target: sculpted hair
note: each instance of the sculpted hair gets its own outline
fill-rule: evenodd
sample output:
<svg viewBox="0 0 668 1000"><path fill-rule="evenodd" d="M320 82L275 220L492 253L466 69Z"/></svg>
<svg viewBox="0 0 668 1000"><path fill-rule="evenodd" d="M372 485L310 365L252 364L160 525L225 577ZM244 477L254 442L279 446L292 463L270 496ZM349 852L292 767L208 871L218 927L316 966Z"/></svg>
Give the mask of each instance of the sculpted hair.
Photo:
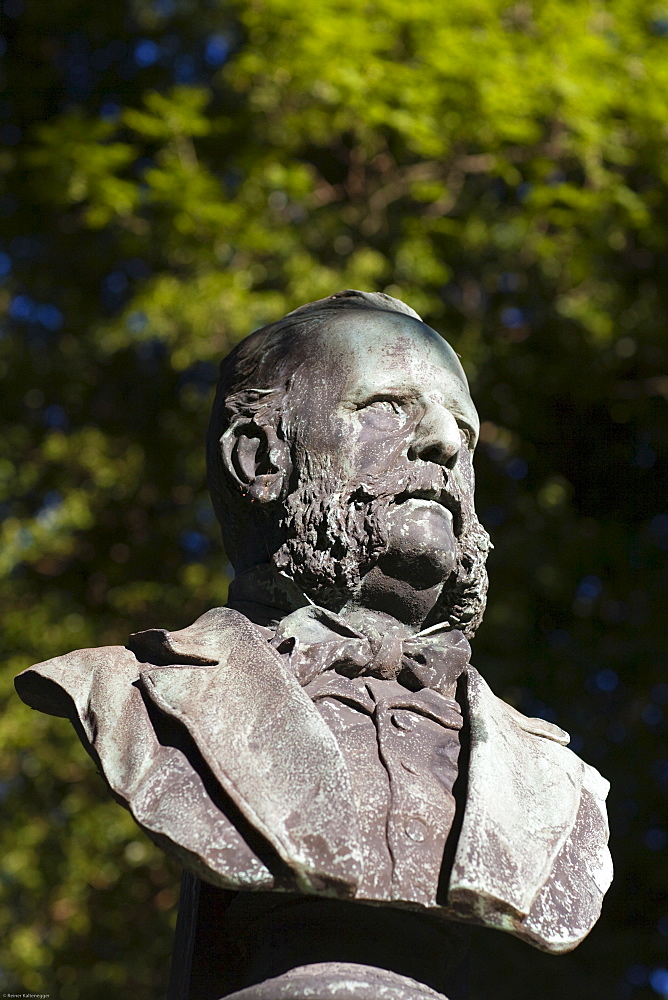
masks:
<svg viewBox="0 0 668 1000"><path fill-rule="evenodd" d="M258 330L245 339L223 360L207 436L207 479L214 509L220 525L226 552L231 562L235 563L239 538L248 525L249 505L236 483L226 471L221 455L221 440L226 431L237 422L273 427L279 437L283 437L283 405L294 368L294 349L297 344L309 339L324 319L334 311L346 310L374 310L400 312L420 321L418 314L404 303L383 293L369 293L348 289L298 308L281 319Z"/></svg>

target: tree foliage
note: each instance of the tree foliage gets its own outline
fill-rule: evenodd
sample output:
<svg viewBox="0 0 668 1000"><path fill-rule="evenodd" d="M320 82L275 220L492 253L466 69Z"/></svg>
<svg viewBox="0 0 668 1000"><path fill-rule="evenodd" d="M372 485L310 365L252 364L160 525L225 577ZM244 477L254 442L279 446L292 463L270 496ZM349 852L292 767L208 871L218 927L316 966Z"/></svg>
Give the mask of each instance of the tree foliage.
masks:
<svg viewBox="0 0 668 1000"><path fill-rule="evenodd" d="M574 733L574 748L611 778L612 848L619 872L600 926L572 957L549 959L495 933L480 934L474 955L473 996L668 997L666 879L668 760L663 719L668 701L662 607L666 581L666 401L668 10L653 0L453 0L442 6L426 0L237 0L5 1L5 61L1 137L0 356L6 422L0 444L0 562L5 654L0 681L5 708L0 755L4 908L0 912L0 985L50 993L62 1000L92 1000L129 985L138 1000L164 990L179 875L109 798L67 724L31 713L12 694L12 676L29 663L81 646L123 642L130 631L155 625L179 628L226 597L225 563L204 484L203 435L218 361L239 337L306 301L346 287L388 291L413 305L462 355L483 422L477 466L480 513L494 540L489 611L475 646L475 660L497 692L526 712L557 719Z"/></svg>

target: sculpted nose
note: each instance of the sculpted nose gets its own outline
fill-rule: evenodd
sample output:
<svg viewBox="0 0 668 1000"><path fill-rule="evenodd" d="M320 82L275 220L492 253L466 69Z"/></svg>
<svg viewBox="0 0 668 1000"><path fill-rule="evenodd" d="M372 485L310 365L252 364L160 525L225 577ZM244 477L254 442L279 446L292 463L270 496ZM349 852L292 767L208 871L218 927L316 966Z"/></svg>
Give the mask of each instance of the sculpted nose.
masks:
<svg viewBox="0 0 668 1000"><path fill-rule="evenodd" d="M418 459L439 464L450 469L456 465L461 446L461 440L459 427L453 415L443 405L434 403L430 405L416 428L414 436L409 448L408 457L412 460Z"/></svg>

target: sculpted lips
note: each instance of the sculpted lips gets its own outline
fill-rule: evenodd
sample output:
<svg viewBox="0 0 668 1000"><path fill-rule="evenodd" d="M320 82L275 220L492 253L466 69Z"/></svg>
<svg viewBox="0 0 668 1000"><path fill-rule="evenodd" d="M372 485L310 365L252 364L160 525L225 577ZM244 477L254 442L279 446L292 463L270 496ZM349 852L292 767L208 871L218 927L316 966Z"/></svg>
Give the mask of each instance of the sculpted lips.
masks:
<svg viewBox="0 0 668 1000"><path fill-rule="evenodd" d="M446 512L453 522L453 530L456 537L462 535L463 523L460 501L446 487L444 472L440 467L425 463L416 463L413 467L380 477L370 476L354 485L349 494L350 501L354 504L367 504L382 499L393 508L403 505L409 501L436 504Z"/></svg>
<svg viewBox="0 0 668 1000"><path fill-rule="evenodd" d="M460 507L455 498L444 489L430 488L406 489L395 496L394 503L398 506L410 501L419 501L437 504L446 512L452 522L455 534L459 535L462 521Z"/></svg>

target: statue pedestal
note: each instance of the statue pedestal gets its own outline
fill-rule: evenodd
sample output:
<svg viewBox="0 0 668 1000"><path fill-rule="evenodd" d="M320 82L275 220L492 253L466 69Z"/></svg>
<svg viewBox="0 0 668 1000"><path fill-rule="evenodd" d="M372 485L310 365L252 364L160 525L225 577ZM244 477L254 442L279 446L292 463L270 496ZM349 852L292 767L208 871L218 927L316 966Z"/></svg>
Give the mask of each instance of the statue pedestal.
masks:
<svg viewBox="0 0 668 1000"><path fill-rule="evenodd" d="M352 963L333 963L317 963L292 969L282 975L228 995L227 1000L449 1000L443 994L432 990L415 980L375 967Z"/></svg>
<svg viewBox="0 0 668 1000"><path fill-rule="evenodd" d="M303 896L290 893L237 893L222 891L185 872L183 879L170 981L169 1000L213 1000L234 995L235 1000L397 1000L466 1000L469 934L466 928L408 909Z"/></svg>

